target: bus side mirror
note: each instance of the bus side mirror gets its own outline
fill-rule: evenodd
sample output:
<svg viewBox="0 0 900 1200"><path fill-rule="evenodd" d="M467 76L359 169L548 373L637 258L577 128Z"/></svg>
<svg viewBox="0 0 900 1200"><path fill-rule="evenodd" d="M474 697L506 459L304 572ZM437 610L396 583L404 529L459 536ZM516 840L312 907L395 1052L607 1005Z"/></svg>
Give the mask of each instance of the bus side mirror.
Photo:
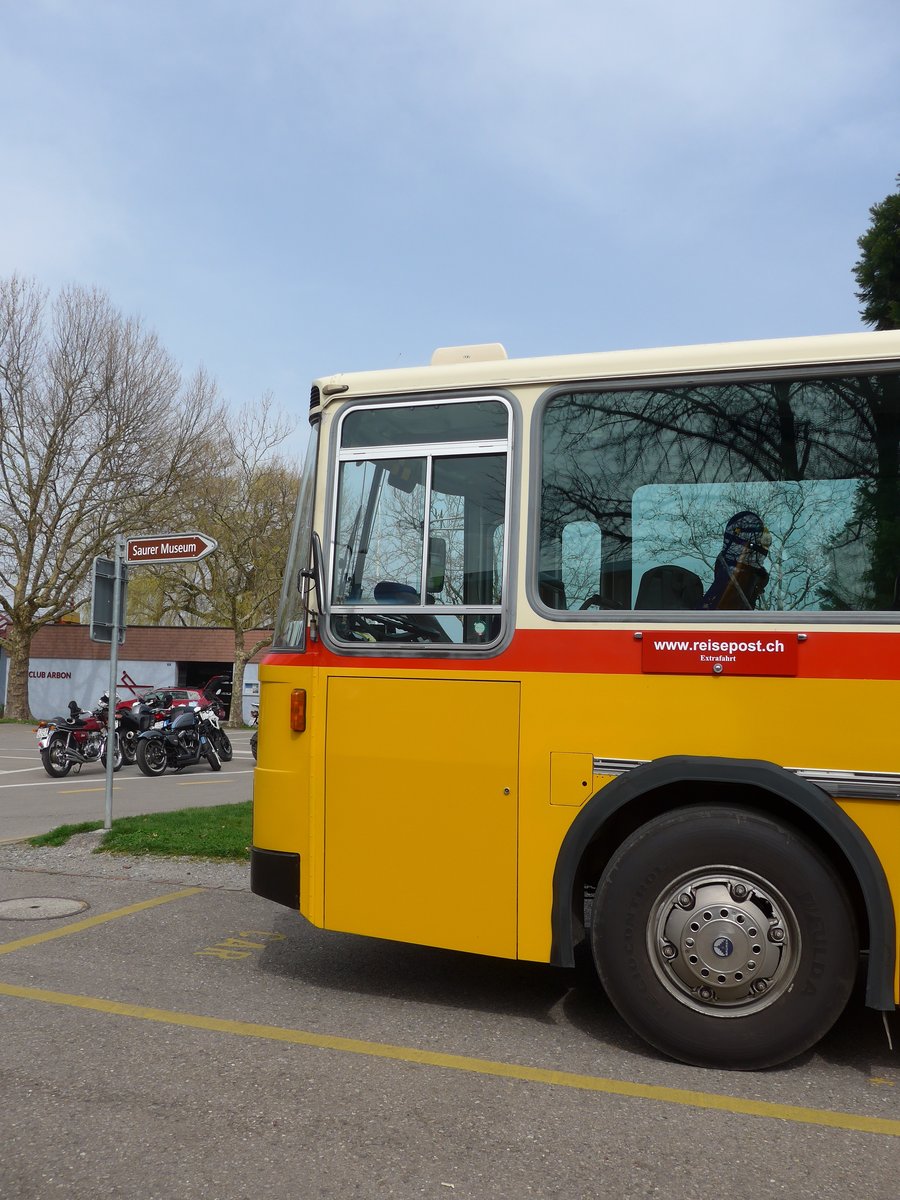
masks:
<svg viewBox="0 0 900 1200"><path fill-rule="evenodd" d="M439 537L429 537L427 573L425 589L427 593L439 593L443 590L445 581L446 555L446 541Z"/></svg>

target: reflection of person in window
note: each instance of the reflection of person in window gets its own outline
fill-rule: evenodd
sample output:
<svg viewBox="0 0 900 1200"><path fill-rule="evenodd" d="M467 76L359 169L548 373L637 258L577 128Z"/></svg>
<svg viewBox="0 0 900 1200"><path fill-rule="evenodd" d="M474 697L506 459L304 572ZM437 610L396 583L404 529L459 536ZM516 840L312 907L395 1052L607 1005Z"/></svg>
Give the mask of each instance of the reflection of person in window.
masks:
<svg viewBox="0 0 900 1200"><path fill-rule="evenodd" d="M701 601L700 608L724 610L752 609L768 583L769 573L763 564L772 540L770 533L761 517L753 511L744 511L734 515L725 526L722 549L716 559L714 567L714 580Z"/></svg>

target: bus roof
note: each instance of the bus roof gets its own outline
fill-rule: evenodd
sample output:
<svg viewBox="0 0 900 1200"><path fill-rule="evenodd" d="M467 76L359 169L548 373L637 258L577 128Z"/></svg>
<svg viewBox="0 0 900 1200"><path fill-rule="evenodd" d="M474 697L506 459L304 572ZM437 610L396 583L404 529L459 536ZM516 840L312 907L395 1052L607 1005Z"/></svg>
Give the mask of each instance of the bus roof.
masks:
<svg viewBox="0 0 900 1200"><path fill-rule="evenodd" d="M446 348L441 353L441 362L416 367L336 374L314 379L311 406L316 407L316 388L323 406L338 398L521 385L543 386L570 380L604 380L652 375L706 372L762 367L781 367L900 360L900 329L767 340L757 340L513 359L502 357L502 348L497 345L498 357L471 356L467 361L452 362ZM476 347L464 347L470 354Z"/></svg>

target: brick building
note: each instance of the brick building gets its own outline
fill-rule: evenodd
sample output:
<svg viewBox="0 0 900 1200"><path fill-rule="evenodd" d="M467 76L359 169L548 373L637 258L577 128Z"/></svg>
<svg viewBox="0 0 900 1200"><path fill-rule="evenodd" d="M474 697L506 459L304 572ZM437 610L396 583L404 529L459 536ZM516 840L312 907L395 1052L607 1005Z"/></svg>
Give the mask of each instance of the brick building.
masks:
<svg viewBox="0 0 900 1200"><path fill-rule="evenodd" d="M230 629L129 626L118 651L117 692L122 699L156 687L201 687L216 675L232 676L234 636ZM90 640L88 625L62 623L45 626L33 638L29 670L29 704L34 717L45 718L66 710L69 701L75 698L82 707L92 707L109 685L109 646ZM243 701L244 719L248 720L250 703L258 693L257 663L265 650L251 660L245 668ZM252 631L245 635L245 646L251 646L271 631Z"/></svg>

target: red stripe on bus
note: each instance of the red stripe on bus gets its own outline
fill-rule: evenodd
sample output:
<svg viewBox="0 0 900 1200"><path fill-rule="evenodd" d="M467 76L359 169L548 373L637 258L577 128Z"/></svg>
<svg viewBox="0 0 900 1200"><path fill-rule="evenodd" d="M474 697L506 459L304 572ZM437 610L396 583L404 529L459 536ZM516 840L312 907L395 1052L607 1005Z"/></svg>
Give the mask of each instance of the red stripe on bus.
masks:
<svg viewBox="0 0 900 1200"><path fill-rule="evenodd" d="M453 673L483 672L524 674L529 673L621 674L638 675L642 673L642 641L635 638L633 630L579 630L574 628L563 631L549 629L517 631L508 647L500 654L470 657L336 655L320 642L310 644L306 655L279 650L268 653L262 662L275 666L306 665L361 668L380 671L419 670ZM797 645L797 678L900 680L900 633L813 630ZM704 637L747 639L759 637L797 638L796 633L763 634L747 629L742 631L686 632L681 636L692 641ZM653 637L652 631L646 630L643 637Z"/></svg>

